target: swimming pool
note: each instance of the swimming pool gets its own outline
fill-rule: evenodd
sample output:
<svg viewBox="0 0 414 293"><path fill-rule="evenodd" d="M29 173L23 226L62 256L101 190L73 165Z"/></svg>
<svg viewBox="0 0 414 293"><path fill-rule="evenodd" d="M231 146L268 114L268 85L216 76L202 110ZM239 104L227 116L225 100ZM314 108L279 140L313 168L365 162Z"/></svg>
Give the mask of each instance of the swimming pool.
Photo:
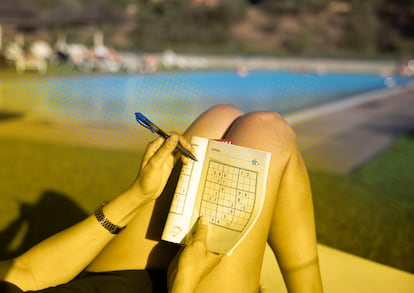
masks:
<svg viewBox="0 0 414 293"><path fill-rule="evenodd" d="M210 71L206 72L177 72L148 75L112 75L78 76L47 79L42 83L30 81L14 86L23 93L32 110L45 115L56 116L68 119L99 121L107 123L134 123L134 111L140 111L149 115L160 124L187 124L207 108L217 103L232 103L245 111L260 110L269 110L281 113L289 113L338 99L342 99L355 94L402 84L408 80L401 77L386 78L380 75L371 74L330 73L322 74L279 71L252 71L246 76L240 76L236 72L224 71ZM30 103L26 98L30 94Z"/></svg>

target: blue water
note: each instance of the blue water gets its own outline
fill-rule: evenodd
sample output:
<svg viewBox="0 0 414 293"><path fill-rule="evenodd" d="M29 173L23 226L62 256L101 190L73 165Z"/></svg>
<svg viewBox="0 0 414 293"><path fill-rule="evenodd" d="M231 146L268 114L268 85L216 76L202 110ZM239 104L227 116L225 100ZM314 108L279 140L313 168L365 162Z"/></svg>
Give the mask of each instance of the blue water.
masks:
<svg viewBox="0 0 414 293"><path fill-rule="evenodd" d="M40 90L42 98L36 107L38 111L50 113L76 119L111 122L134 123L134 111L140 111L146 113L161 123L168 124L171 116L176 117L174 123L187 123L192 120L207 108L220 103L231 103L245 111L262 110L276 111L280 113L289 113L331 101L345 98L359 93L386 88L391 85L398 85L408 81L401 77L385 78L379 75L371 74L332 73L322 74L298 73L279 71L253 71L243 78L234 72L224 71L215 72L191 72L169 73L150 75L119 75L57 78L48 80Z"/></svg>

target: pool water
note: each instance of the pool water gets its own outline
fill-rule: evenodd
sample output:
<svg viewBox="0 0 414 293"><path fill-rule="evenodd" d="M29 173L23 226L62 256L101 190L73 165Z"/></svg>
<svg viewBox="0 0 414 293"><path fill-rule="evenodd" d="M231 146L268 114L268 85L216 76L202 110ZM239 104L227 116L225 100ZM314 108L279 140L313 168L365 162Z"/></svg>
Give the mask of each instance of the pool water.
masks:
<svg viewBox="0 0 414 293"><path fill-rule="evenodd" d="M389 77L373 74L328 73L324 74L277 71L252 71L246 76L239 76L236 72L226 71L209 71L207 72L178 72L148 75L103 75L53 78L41 83L28 82L20 87L26 88L25 95L30 92L32 110L47 115L57 116L67 119L87 120L113 123L134 123L134 112L138 111L142 112L161 124L187 124L207 108L220 103L228 103L236 105L245 111L262 110L276 111L280 113L290 113L331 101L348 97L355 94L389 87L401 84L408 81L401 77Z"/></svg>

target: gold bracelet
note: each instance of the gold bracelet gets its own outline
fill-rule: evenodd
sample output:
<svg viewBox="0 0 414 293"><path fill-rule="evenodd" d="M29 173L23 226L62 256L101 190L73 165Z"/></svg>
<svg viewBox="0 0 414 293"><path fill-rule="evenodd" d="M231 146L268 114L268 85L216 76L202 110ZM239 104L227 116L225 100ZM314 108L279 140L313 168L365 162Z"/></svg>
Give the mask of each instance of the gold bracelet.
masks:
<svg viewBox="0 0 414 293"><path fill-rule="evenodd" d="M103 212L103 207L109 202L105 201L107 202L104 202L95 210L94 215L98 222L107 230L111 233L114 234L119 234L122 230L126 228L126 226L122 227L119 226L114 224L107 219Z"/></svg>

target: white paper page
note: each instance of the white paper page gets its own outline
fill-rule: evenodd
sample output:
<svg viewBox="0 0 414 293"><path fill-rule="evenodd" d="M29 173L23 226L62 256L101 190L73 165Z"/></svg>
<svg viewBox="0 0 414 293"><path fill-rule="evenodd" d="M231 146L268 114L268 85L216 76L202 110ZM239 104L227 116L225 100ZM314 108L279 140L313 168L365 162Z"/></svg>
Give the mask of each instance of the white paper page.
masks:
<svg viewBox="0 0 414 293"><path fill-rule="evenodd" d="M200 184L195 205L195 211L193 215L192 224L196 221L200 215L204 215L210 223L210 227L207 242L207 248L211 251L222 253L231 254L237 246L246 235L254 224L262 208L266 190L267 177L271 154L255 150L214 141L210 140L200 180Z"/></svg>
<svg viewBox="0 0 414 293"><path fill-rule="evenodd" d="M201 171L203 167L204 159L209 139L197 137L193 137L191 143L194 149L194 154L197 158L197 162L191 160L183 166L172 201L168 217L163 232L162 239L170 242L186 244L185 238L193 223L191 222L194 205L200 180Z"/></svg>

